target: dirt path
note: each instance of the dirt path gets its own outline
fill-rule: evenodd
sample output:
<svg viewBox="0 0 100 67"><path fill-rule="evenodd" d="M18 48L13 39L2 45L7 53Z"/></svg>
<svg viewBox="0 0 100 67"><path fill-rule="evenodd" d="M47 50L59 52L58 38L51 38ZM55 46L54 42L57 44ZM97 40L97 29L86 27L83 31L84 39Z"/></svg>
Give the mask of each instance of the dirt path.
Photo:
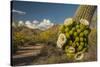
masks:
<svg viewBox="0 0 100 67"><path fill-rule="evenodd" d="M24 47L20 47L15 56L14 54L12 57L12 64L15 65L28 65L32 63L40 53L42 48L44 47L40 45L35 45L37 46L30 46Z"/></svg>

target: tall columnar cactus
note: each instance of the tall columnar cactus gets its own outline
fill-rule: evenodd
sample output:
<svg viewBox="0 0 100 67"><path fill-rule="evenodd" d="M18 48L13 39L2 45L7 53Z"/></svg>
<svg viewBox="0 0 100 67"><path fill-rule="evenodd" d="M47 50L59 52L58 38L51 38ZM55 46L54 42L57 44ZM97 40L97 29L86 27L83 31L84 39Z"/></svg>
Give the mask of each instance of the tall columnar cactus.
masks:
<svg viewBox="0 0 100 67"><path fill-rule="evenodd" d="M76 12L73 18L69 18L65 19L64 23L65 24L61 25L60 30L60 34L57 41L57 46L60 48L64 47L65 49L65 50L67 57L71 58L72 60L72 58L76 60L81 60L84 56L84 51L85 53L88 48L88 36L90 32L90 28L89 25L93 15L96 8L95 6L84 5L84 6L82 5L81 7L80 5Z"/></svg>
<svg viewBox="0 0 100 67"><path fill-rule="evenodd" d="M96 9L96 6L88 5L81 5L81 7L80 5L76 11L75 15L74 16L75 21L79 22L78 21L82 18L83 19L89 20L87 21L91 22L92 17Z"/></svg>

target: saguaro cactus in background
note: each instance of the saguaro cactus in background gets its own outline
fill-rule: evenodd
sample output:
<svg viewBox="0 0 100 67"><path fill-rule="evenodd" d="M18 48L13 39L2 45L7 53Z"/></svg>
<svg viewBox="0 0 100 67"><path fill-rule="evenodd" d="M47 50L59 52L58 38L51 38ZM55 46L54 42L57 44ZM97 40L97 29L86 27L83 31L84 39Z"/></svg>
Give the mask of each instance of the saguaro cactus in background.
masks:
<svg viewBox="0 0 100 67"><path fill-rule="evenodd" d="M91 22L91 20L96 9L96 6L88 5L81 5L81 7L80 5L76 11L75 15L74 16L75 21L79 21L81 18L84 19L89 20L87 21Z"/></svg>

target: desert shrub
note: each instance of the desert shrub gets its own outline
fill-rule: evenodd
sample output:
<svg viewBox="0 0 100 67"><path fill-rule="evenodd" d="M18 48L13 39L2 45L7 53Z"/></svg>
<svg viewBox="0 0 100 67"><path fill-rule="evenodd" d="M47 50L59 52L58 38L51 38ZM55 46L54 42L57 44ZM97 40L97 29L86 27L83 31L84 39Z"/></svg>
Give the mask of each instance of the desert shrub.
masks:
<svg viewBox="0 0 100 67"><path fill-rule="evenodd" d="M12 48L12 54L15 54L16 53L18 49L18 45L13 41L12 40L12 45L11 50Z"/></svg>
<svg viewBox="0 0 100 67"><path fill-rule="evenodd" d="M57 39L57 34L56 36L57 32L52 32L52 30L46 30L48 31L41 32L39 36L39 39L38 40L43 43L50 44L55 44Z"/></svg>
<svg viewBox="0 0 100 67"><path fill-rule="evenodd" d="M57 33L58 31L52 31L52 29L49 29L44 31L39 31L39 30L30 30L31 29L23 28L22 30L21 28L18 28L18 30L21 29L20 31L14 30L14 31L12 31L13 34L12 34L12 37L13 39L12 39L16 45L17 44L18 46L24 46L24 45L34 45L38 43L44 43L48 45L51 44L55 46L56 45L56 40L57 40ZM36 32L36 33L35 32ZM35 34L34 33L35 33Z"/></svg>
<svg viewBox="0 0 100 67"><path fill-rule="evenodd" d="M16 32L15 32L13 36L14 44L16 44L22 46L25 40L25 38L23 34L24 33Z"/></svg>
<svg viewBox="0 0 100 67"><path fill-rule="evenodd" d="M40 56L39 54L38 59L34 60L34 62L32 63L37 64L49 64L54 63L52 64L57 63L62 63L69 62L69 60L68 60L64 51L58 48L51 45L43 45L45 46L41 49Z"/></svg>

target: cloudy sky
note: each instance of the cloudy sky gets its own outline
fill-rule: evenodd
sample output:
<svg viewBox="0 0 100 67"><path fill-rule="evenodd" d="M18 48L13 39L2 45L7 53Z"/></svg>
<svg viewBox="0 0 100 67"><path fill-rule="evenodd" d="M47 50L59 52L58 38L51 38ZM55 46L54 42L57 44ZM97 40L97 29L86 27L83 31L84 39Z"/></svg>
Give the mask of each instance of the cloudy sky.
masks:
<svg viewBox="0 0 100 67"><path fill-rule="evenodd" d="M48 19L52 22L57 23L62 23L64 20L65 19L69 17L72 17L74 14L78 6L79 5L64 4L56 4L46 3L32 2L18 1L13 1L12 4L12 8L11 13L12 11L12 17L13 21L18 21L22 20L23 21L27 21L28 20L32 22L34 20L42 21L44 19Z"/></svg>

